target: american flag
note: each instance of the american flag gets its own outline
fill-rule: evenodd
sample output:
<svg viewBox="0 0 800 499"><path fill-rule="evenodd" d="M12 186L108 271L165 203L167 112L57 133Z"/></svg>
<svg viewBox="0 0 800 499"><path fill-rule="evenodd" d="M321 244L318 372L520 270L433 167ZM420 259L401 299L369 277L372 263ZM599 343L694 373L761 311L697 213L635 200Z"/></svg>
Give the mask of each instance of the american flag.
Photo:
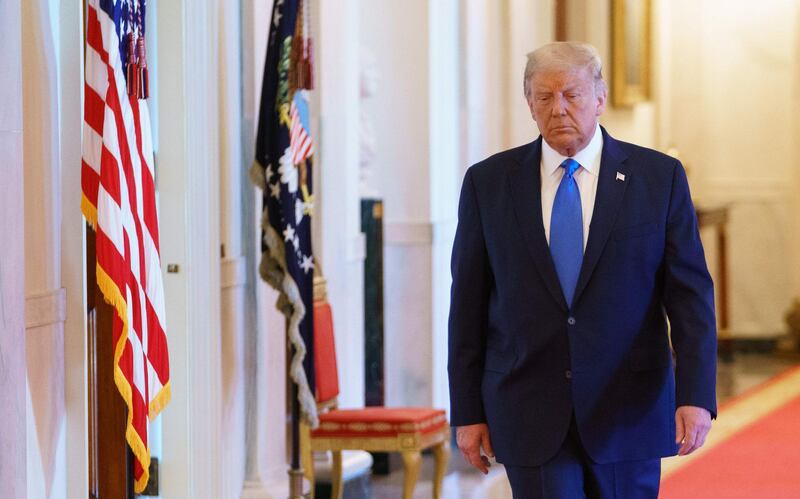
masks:
<svg viewBox="0 0 800 499"><path fill-rule="evenodd" d="M292 162L296 165L304 161L309 157L313 155L313 141L309 133L309 122L308 99L304 90L298 90L295 94L291 104L290 111L291 124L290 129L290 147L292 155Z"/></svg>
<svg viewBox="0 0 800 499"><path fill-rule="evenodd" d="M96 230L96 266L97 284L105 299L115 310L112 332L99 332L112 334L115 347L114 364L114 381L128 408L126 439L134 455L134 490L141 493L149 478L150 453L148 443L148 421L156 417L170 399L169 367L165 325L164 297L159 252L159 240L150 121L146 101L127 95L124 61L128 60L127 36L132 30L143 36L144 0L89 0L86 33L86 61L82 172L82 210L87 220ZM133 22L134 13L138 14L139 23Z"/></svg>
<svg viewBox="0 0 800 499"><path fill-rule="evenodd" d="M315 428L318 421L314 389L313 338L313 283L315 263L311 245L312 185L312 166L313 142L310 137L307 89L311 86L310 41L307 36L308 12L302 0L275 0L263 80L255 159L251 173L254 182L263 189L262 244L261 276L280 293L278 307L287 319L287 336L294 350L289 371L298 388L298 398L303 417Z"/></svg>

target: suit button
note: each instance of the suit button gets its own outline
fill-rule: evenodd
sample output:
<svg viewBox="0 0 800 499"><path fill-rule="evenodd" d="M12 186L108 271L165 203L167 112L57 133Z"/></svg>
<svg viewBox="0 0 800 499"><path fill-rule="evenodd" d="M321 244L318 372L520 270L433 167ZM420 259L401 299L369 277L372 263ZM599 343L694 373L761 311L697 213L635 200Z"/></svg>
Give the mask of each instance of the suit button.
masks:
<svg viewBox="0 0 800 499"><path fill-rule="evenodd" d="M566 379L572 379L572 372L571 370L567 370L566 369L565 374Z"/></svg>
<svg viewBox="0 0 800 499"><path fill-rule="evenodd" d="M568 324L571 325L575 325L576 323L576 321L574 317L569 317L567 321Z"/></svg>

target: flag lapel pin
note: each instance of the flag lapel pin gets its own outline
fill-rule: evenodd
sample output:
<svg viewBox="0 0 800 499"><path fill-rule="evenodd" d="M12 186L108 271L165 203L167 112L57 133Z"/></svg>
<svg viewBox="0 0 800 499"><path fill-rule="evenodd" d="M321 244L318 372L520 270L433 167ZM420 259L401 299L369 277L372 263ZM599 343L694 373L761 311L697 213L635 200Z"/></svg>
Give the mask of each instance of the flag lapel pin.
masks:
<svg viewBox="0 0 800 499"><path fill-rule="evenodd" d="M616 172L616 180L619 181L624 182L626 177L625 176L625 175L620 172Z"/></svg>

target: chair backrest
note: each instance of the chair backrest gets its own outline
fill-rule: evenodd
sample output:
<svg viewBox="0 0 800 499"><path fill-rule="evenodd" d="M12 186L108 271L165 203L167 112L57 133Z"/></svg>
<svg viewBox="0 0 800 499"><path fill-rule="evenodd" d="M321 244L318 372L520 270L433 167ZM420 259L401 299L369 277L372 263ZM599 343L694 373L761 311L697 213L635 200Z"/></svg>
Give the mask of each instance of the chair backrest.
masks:
<svg viewBox="0 0 800 499"><path fill-rule="evenodd" d="M318 405L328 405L335 402L339 392L338 372L334 336L332 314L330 304L324 300L317 300L314 304L314 359L316 390L316 400Z"/></svg>

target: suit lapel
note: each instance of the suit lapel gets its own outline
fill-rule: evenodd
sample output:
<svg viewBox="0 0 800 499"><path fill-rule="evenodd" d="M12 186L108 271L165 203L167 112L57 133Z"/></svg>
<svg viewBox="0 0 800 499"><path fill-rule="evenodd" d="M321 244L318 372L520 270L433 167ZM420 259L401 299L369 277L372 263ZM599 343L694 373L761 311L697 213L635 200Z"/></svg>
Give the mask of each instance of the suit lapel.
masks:
<svg viewBox="0 0 800 499"><path fill-rule="evenodd" d="M541 145L542 138L540 137L528 146L516 164L509 170L508 181L515 213L519 228L531 256L549 291L562 308L566 310L567 306L548 247L543 226L541 204L541 181L540 177Z"/></svg>
<svg viewBox="0 0 800 499"><path fill-rule="evenodd" d="M576 287L573 303L577 303L581 294L588 284L594 269L603 251L620 210L625 191L631 176L630 166L625 163L626 156L619 146L616 140L609 136L605 129L601 127L604 140L595 204L589 231L589 236L580 273ZM623 174L622 180L617 178L617 173Z"/></svg>

